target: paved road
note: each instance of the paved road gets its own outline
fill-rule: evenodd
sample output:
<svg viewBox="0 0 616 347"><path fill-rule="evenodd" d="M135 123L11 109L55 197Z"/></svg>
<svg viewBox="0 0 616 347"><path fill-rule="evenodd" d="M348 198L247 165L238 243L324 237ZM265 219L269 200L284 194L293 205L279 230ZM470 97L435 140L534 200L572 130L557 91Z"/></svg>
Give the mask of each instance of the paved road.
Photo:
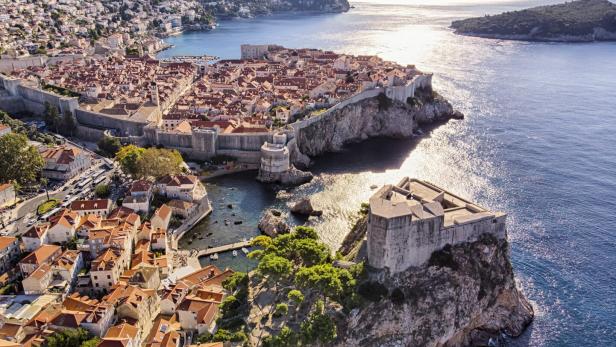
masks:
<svg viewBox="0 0 616 347"><path fill-rule="evenodd" d="M67 140L68 143L92 154L93 158L93 165L75 177L57 186L51 191L49 191L49 197L63 201L65 197L69 194L73 197L77 197L80 199L88 198L92 194L94 188L91 183L82 189L77 188L77 184L83 179L90 177L97 171L104 167L102 157L92 151L84 145ZM47 193L41 193L29 199L10 212L4 220L6 221L10 220L11 224L6 225L1 231L1 234L15 235L20 235L29 229L28 222L31 220L36 222L38 217L36 213L37 207L42 203L47 200ZM107 177L108 182L116 169L106 169L105 174Z"/></svg>

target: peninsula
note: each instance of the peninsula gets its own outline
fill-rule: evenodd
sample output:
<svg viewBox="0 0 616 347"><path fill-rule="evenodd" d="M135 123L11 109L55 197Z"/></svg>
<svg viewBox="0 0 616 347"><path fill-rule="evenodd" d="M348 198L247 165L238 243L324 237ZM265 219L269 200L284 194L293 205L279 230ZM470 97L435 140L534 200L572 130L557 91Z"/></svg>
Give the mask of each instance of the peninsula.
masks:
<svg viewBox="0 0 616 347"><path fill-rule="evenodd" d="M147 55L137 58L115 54L101 59L90 57L36 67L12 70L10 76L0 75L0 108L12 113L28 112L41 115L50 107L73 118L76 136L86 139L116 138L123 142L176 149L186 157L195 160L210 160L221 157L232 158L242 164L260 165L263 181L304 182L308 179L295 171L290 164L305 167L310 164L310 157L341 149L344 144L378 136L411 137L420 124L431 123L461 116L448 102L432 89L432 75L421 71L412 65L403 66L372 56L355 56L314 49L291 49L273 45L241 45L242 59L220 60L213 64L197 64L193 62L159 61Z"/></svg>
<svg viewBox="0 0 616 347"><path fill-rule="evenodd" d="M518 11L506 12L499 15L471 18L452 22L451 26L457 34L498 39L536 41L571 42L616 41L616 4L606 0L578 0L556 5L544 6Z"/></svg>

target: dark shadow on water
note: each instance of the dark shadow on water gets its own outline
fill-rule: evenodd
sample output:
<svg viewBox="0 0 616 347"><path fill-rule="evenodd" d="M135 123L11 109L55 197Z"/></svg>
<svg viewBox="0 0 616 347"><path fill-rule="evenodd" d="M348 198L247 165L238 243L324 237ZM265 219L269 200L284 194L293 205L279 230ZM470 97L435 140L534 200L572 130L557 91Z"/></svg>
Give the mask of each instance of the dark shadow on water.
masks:
<svg viewBox="0 0 616 347"><path fill-rule="evenodd" d="M366 172L384 172L388 170L396 169L400 168L413 149L414 150L421 140L429 137L432 130L436 129L440 125L446 124L443 121L437 124L421 127L423 135L406 138L376 137L359 142L346 145L340 152L329 153L313 158L313 165L308 169L316 175L324 173L329 174L344 174Z"/></svg>

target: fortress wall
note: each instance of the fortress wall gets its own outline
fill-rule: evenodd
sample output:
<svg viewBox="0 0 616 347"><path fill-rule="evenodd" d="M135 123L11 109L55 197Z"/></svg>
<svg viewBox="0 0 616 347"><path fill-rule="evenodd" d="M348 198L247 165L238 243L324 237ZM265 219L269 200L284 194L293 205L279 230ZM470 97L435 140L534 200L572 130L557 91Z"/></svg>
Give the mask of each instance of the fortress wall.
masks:
<svg viewBox="0 0 616 347"><path fill-rule="evenodd" d="M258 133L252 134L218 134L218 140L217 151L225 150L248 151L254 151L259 152L262 145L267 141L271 142L273 137L273 133Z"/></svg>
<svg viewBox="0 0 616 347"><path fill-rule="evenodd" d="M467 242L475 242L484 234L490 234L500 239L506 239L506 215L499 216L443 228L443 218L439 217L428 219L413 219L412 224L410 216L406 216L388 219L376 216L370 215L368 239L368 258L371 266L378 268L386 267L393 273L403 271L412 266L420 266L429 260L434 251L440 250L448 244L452 246Z"/></svg>
<svg viewBox="0 0 616 347"><path fill-rule="evenodd" d="M181 148L192 149L192 134L183 134L164 132L160 131L158 134L158 139L157 144L167 147Z"/></svg>
<svg viewBox="0 0 616 347"><path fill-rule="evenodd" d="M116 131L118 136L143 136L143 129L146 124L142 122L138 122L125 119L121 119L113 117L100 113L79 108L75 110L75 116L80 125L87 127L104 130L107 129L112 129Z"/></svg>
<svg viewBox="0 0 616 347"><path fill-rule="evenodd" d="M12 96L19 96L19 94L18 89L17 89L21 82L21 80L14 78L1 74L0 75L0 87L2 87Z"/></svg>
<svg viewBox="0 0 616 347"><path fill-rule="evenodd" d="M260 164L261 153L252 151L232 150L218 150L217 153L219 155L224 155L231 156L238 159L239 162L243 163L254 164Z"/></svg>
<svg viewBox="0 0 616 347"><path fill-rule="evenodd" d="M78 137L82 139L86 139L90 141L97 141L103 137L104 135L105 130L92 128L86 126L80 125L78 122L77 127L77 133L76 131L77 137Z"/></svg>
<svg viewBox="0 0 616 347"><path fill-rule="evenodd" d="M23 69L32 66L37 66L37 67L45 65L47 61L47 56L29 56L29 57L10 59L0 59L0 72L4 73L9 72L20 69Z"/></svg>
<svg viewBox="0 0 616 347"><path fill-rule="evenodd" d="M211 157L216 155L217 144L218 138L218 133L214 130L194 130L192 136L192 146L193 150L197 150L203 152L207 157Z"/></svg>
<svg viewBox="0 0 616 347"><path fill-rule="evenodd" d="M23 100L23 98L15 96L4 96L0 98L0 109L10 114L14 114L26 111L25 110L25 106Z"/></svg>

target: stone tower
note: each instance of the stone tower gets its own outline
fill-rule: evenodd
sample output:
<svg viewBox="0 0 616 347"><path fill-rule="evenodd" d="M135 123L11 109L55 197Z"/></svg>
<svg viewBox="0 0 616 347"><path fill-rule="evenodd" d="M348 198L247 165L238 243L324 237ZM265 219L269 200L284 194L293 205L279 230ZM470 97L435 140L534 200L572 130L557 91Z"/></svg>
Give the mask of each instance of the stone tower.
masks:
<svg viewBox="0 0 616 347"><path fill-rule="evenodd" d="M159 106L159 95L158 88L156 82L152 81L149 86L150 98L151 103L156 106Z"/></svg>

